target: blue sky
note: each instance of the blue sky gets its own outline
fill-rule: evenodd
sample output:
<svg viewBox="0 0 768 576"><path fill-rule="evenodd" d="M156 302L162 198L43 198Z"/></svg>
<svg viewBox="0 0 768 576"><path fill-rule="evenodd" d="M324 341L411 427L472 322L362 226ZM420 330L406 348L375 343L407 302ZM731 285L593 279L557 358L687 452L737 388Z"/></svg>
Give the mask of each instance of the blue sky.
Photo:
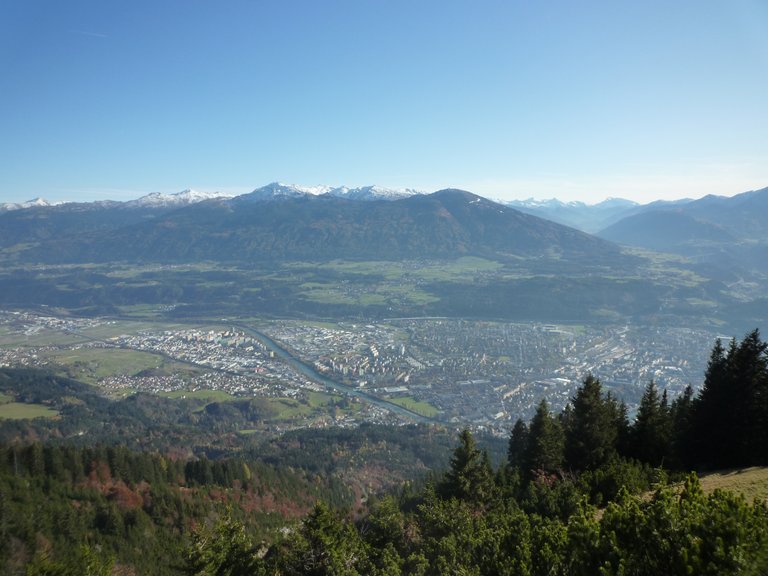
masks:
<svg viewBox="0 0 768 576"><path fill-rule="evenodd" d="M428 191L457 186L492 198L555 198L595 202L611 196L642 200L736 193L768 185L768 4L763 0L594 1L312 0L4 1L0 3L0 201L19 202L39 195L50 200L130 199L154 191L173 193L186 188L237 193L271 182L360 186L410 187Z"/></svg>

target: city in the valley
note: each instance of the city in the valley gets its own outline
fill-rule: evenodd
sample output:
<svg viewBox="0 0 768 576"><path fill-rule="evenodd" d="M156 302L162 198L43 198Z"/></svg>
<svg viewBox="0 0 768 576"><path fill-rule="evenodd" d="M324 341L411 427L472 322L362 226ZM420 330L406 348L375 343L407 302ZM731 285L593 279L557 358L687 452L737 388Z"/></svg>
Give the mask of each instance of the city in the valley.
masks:
<svg viewBox="0 0 768 576"><path fill-rule="evenodd" d="M719 335L702 329L631 325L582 326L480 321L440 318L405 318L367 323L325 323L290 320L248 320L220 319L209 324L187 324L103 318L78 318L38 312L2 311L0 315L0 366L48 367L88 381L111 395L120 396L136 392L190 394L206 390L225 392L231 396L301 399L312 393L327 392L356 403L358 410L341 412L333 419L299 421L293 425L354 425L364 422L426 421L460 425L506 435L516 418L529 418L543 397L557 410L563 407L587 373L596 375L613 395L626 402L631 414L645 387L652 380L672 398L689 386L700 387L712 343Z"/></svg>

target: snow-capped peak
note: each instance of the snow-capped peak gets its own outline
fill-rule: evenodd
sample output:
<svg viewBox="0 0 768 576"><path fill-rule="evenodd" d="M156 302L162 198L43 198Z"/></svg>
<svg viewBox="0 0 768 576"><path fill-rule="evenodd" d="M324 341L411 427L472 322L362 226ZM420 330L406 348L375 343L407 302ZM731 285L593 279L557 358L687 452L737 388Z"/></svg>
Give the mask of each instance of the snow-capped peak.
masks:
<svg viewBox="0 0 768 576"><path fill-rule="evenodd" d="M586 205L582 202L576 201L564 202L555 198L547 199L541 199L530 198L523 200L505 200L500 202L513 207L518 207L532 209L570 207L582 207Z"/></svg>
<svg viewBox="0 0 768 576"><path fill-rule="evenodd" d="M126 203L130 207L164 207L183 206L215 198L232 197L219 192L204 192L191 189L186 189L180 192L172 194L155 193L151 193Z"/></svg>
<svg viewBox="0 0 768 576"><path fill-rule="evenodd" d="M0 204L0 212L7 211L38 207L48 207L57 205L61 203L52 203L40 197L20 203L4 203Z"/></svg>
<svg viewBox="0 0 768 576"><path fill-rule="evenodd" d="M279 182L274 182L256 189L250 193L237 197L240 199L250 201L264 201L279 198L288 198L322 194L327 192L330 188L325 186L305 187L295 185L283 184Z"/></svg>
<svg viewBox="0 0 768 576"><path fill-rule="evenodd" d="M408 197L423 193L409 188L394 189L386 188L375 185L355 188L349 188L345 186L331 189L327 193L333 196L341 197L358 200L394 200Z"/></svg>
<svg viewBox="0 0 768 576"><path fill-rule="evenodd" d="M239 197L243 201L266 201L284 198L292 198L306 196L315 196L324 195L359 200L394 200L422 193L411 189L391 189L373 185L364 187L352 188L345 186L334 187L321 185L315 186L303 186L274 182L256 189L252 192Z"/></svg>

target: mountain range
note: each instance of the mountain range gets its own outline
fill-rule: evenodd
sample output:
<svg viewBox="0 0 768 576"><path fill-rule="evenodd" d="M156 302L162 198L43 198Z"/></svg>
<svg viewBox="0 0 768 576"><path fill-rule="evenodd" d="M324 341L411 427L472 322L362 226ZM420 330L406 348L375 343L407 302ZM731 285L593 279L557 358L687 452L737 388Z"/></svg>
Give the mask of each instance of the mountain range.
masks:
<svg viewBox="0 0 768 576"><path fill-rule="evenodd" d="M151 194L134 201L49 204L42 201L0 212L0 304L51 304L97 313L122 305L155 304L197 306L201 313L242 311L245 301L253 311L320 316L365 314L450 315L579 321L602 321L624 317L661 318L674 323L681 315L711 322L737 317L747 329L768 315L768 188L727 198L709 196L696 200L640 205L616 198L592 207L582 203L530 202L515 207L452 188L428 194L409 190L392 191L380 188L305 188L274 183L236 197L187 191L172 195ZM595 235L536 215L556 213L560 221L612 222Z"/></svg>
<svg viewBox="0 0 768 576"><path fill-rule="evenodd" d="M0 214L0 248L10 250L16 259L50 262L158 261L163 262L184 262L204 260L229 261L354 258L361 259L442 258L466 255L516 257L598 258L619 256L616 245L577 230L530 215L464 191L449 189L430 194L388 191L374 187L315 192L273 184L239 196L202 198L186 193L174 197L175 203L163 203L158 195L127 203L66 204L9 211Z"/></svg>
<svg viewBox="0 0 768 576"><path fill-rule="evenodd" d="M274 182L253 190L248 196L265 200L281 198L323 195L360 200L392 200L404 198L423 193L413 189L393 189L373 185L353 188L345 187L317 186L311 187L285 184ZM167 194L156 192L145 195L137 199L123 202L111 201L100 201L91 203L93 207L104 206L135 208L149 207L161 209L184 206L212 199L231 198L235 195L218 192L204 192L191 189L187 189L177 193ZM0 203L0 213L15 210L38 207L48 207L74 204L83 207L89 203L60 202L52 203L39 197L22 203Z"/></svg>

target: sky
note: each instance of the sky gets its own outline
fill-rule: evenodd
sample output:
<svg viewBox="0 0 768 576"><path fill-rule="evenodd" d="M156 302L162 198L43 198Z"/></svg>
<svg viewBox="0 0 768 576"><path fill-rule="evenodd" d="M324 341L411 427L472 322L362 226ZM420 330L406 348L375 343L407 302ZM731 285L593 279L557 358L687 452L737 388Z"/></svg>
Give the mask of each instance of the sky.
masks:
<svg viewBox="0 0 768 576"><path fill-rule="evenodd" d="M184 189L244 193L273 181L305 185L410 187L429 192L453 186L496 199L553 198L596 202L612 196L643 202L715 194L728 195L768 186L768 8L766 0L496 0L228 0L220 3L207 0L0 0L0 202L20 202L39 196L51 201L129 200L151 192L175 193Z"/></svg>

